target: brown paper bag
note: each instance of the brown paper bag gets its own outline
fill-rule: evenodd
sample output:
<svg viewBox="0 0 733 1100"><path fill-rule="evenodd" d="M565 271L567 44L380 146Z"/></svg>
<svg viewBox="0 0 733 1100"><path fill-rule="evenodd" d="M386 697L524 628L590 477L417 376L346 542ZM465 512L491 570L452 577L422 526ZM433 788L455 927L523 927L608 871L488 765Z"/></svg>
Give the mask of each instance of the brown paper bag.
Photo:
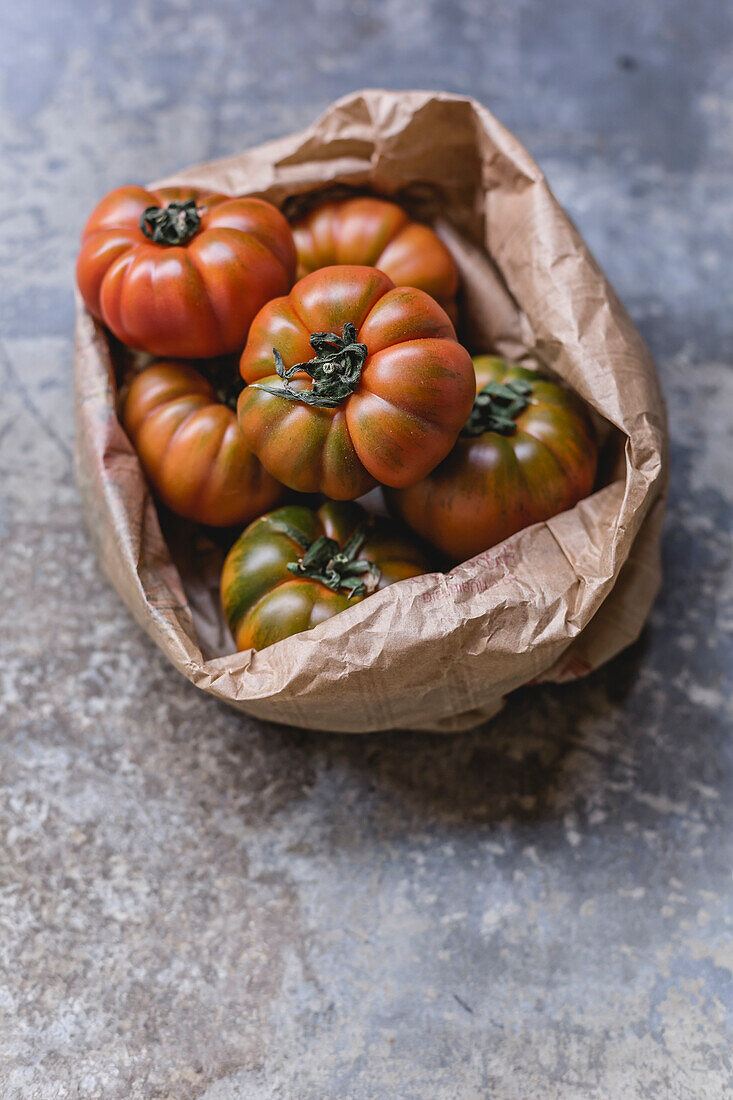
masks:
<svg viewBox="0 0 733 1100"><path fill-rule="evenodd" d="M116 415L115 368L107 335L78 301L76 361L77 471L88 523L102 565L124 602L177 668L198 687L257 717L304 727L359 732L397 727L447 732L469 727L497 712L506 693L529 681L573 679L600 665L637 638L660 582L659 545L666 475L666 416L653 361L631 321L527 151L484 107L469 98L437 93L368 90L339 100L308 130L159 182L196 184L233 195L260 195L287 210L336 185L370 190L401 202L416 215L433 221L452 249L461 269L467 330L461 334L473 352L495 348L511 357L530 356L573 386L598 415L598 422L622 444L604 486L570 511L531 527L451 571L409 579L385 590L315 628L259 652L233 653L216 601L216 557L200 535L187 540L173 526L166 542L141 467Z"/></svg>

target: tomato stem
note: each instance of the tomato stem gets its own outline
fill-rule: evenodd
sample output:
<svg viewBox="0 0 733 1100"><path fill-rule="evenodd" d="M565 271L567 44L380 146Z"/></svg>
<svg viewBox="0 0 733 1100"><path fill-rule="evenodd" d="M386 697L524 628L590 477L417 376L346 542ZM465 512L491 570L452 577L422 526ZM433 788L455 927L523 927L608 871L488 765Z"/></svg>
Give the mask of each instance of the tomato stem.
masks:
<svg viewBox="0 0 733 1100"><path fill-rule="evenodd" d="M253 384L257 388L292 401L297 401L314 406L330 408L336 407L357 389L368 352L366 345L356 342L357 333L356 326L351 322L346 322L341 336L330 332L319 332L311 334L310 343L316 354L311 360L286 368L280 352L273 348L276 371L284 386L276 388L257 383ZM290 380L300 372L306 372L314 382L310 390L296 390L290 384Z"/></svg>
<svg viewBox="0 0 733 1100"><path fill-rule="evenodd" d="M151 206L145 209L140 217L140 228L146 237L156 243L175 246L185 243L197 232L201 222L201 216L193 199L182 201L173 201L164 207Z"/></svg>
<svg viewBox="0 0 733 1100"><path fill-rule="evenodd" d="M273 520L272 525L290 538L297 542L303 551L302 557L296 562L287 563L288 570L298 576L318 581L333 591L345 590L351 598L362 597L375 590L381 577L380 569L371 561L356 558L367 538L367 523L360 524L341 549L336 540L324 535L308 543L302 533L288 524Z"/></svg>
<svg viewBox="0 0 733 1100"><path fill-rule="evenodd" d="M477 394L471 414L461 434L467 437L475 437L491 430L504 435L515 434L517 427L515 419L529 404L528 399L532 392L532 386L524 379L510 379L506 384L490 381Z"/></svg>

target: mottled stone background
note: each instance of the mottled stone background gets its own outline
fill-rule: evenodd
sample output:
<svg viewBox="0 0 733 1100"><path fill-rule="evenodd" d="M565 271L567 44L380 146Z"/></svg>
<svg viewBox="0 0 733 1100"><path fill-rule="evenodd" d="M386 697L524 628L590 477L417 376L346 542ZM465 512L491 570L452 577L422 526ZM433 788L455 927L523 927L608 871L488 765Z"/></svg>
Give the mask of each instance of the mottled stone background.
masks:
<svg viewBox="0 0 733 1100"><path fill-rule="evenodd" d="M0 358L0 705L2 786L0 790L0 1094L4 1100L256 1099L555 1100L730 1097L733 988L731 676L731 421L733 413L733 8L719 0L555 0L314 0L310 3L159 0L2 0ZM79 231L90 206L112 185L150 179L305 125L334 97L365 85L442 88L477 95L528 144L628 305L659 361L672 416L673 480L665 543L665 587L641 642L583 684L521 691L491 726L453 739L396 734L359 738L305 734L243 719L189 687L138 629L105 581L84 534L72 469L72 269Z"/></svg>

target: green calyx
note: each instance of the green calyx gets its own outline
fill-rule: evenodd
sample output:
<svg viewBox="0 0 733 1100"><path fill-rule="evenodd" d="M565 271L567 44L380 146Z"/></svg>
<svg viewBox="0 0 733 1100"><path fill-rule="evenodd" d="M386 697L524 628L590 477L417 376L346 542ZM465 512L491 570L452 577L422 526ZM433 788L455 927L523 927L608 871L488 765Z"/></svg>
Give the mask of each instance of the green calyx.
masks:
<svg viewBox="0 0 733 1100"><path fill-rule="evenodd" d="M201 224L201 216L193 199L182 201L173 201L164 207L151 206L145 209L140 217L140 228L146 237L156 243L172 246L180 245L192 238Z"/></svg>
<svg viewBox="0 0 733 1100"><path fill-rule="evenodd" d="M276 372L283 381L283 387L277 389L255 382L254 387L284 398L317 407L334 408L354 392L359 383L363 366L368 354L366 345L356 342L357 330L353 322L346 322L341 336L328 332L313 333L309 342L316 354L311 360L286 368L281 355L277 349L273 348ZM296 390L290 384L290 380L301 370L313 379L313 387L308 390Z"/></svg>
<svg viewBox="0 0 733 1100"><path fill-rule="evenodd" d="M461 433L465 437L475 437L490 431L505 435L515 434L517 426L515 419L529 404L528 399L532 392L532 386L524 379L512 379L505 383L490 381L477 394L472 411L466 424Z"/></svg>
<svg viewBox="0 0 733 1100"><path fill-rule="evenodd" d="M336 540L324 535L311 542L297 528L281 521L275 521L270 525L300 545L304 552L299 561L287 563L288 570L297 576L318 581L335 592L343 590L352 598L365 596L376 590L381 574L379 568L371 561L356 558L367 537L366 524L360 524L341 549Z"/></svg>

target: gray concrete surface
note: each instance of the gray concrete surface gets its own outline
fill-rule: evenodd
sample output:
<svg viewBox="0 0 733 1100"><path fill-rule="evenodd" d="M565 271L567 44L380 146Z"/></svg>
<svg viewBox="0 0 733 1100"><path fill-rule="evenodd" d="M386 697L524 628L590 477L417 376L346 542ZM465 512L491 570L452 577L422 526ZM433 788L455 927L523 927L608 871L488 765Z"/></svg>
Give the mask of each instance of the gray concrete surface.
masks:
<svg viewBox="0 0 733 1100"><path fill-rule="evenodd" d="M592 1100L607 1097L694 1100L731 1096L732 929L731 576L731 421L733 413L733 10L717 0L618 0L614 3L454 0L243 4L238 2L6 0L2 4L0 358L0 728L0 1094L4 1100L199 1098ZM521 691L489 728L449 739L394 734L362 739L299 733L242 719L187 686L135 626L101 575L83 530L71 464L72 268L80 224L100 194L123 181L149 179L299 127L339 94L364 85L439 87L478 95L530 146L628 305L659 360L671 413L674 482L666 532L664 590L640 644L580 685Z"/></svg>

